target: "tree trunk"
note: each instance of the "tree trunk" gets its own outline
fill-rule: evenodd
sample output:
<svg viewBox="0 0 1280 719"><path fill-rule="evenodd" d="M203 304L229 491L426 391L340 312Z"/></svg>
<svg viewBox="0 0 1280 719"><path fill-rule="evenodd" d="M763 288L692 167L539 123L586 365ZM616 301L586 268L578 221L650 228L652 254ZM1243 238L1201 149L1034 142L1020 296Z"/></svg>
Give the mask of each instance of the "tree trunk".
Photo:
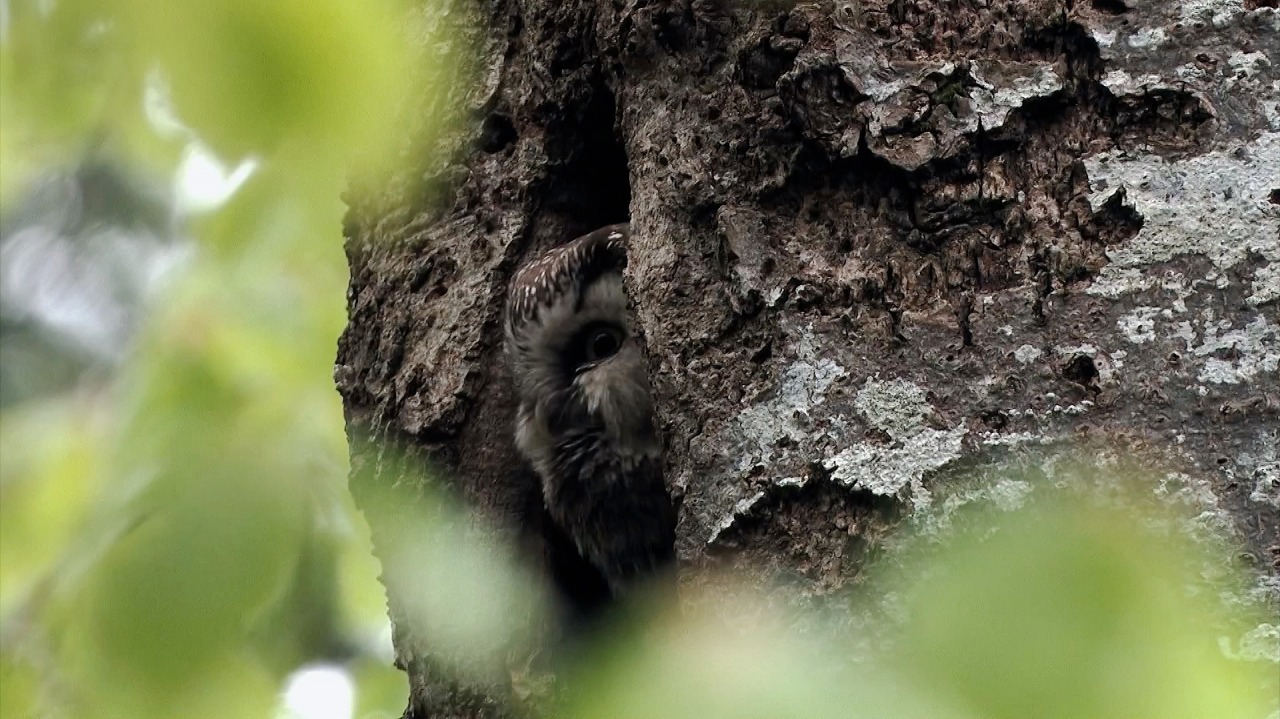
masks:
<svg viewBox="0 0 1280 719"><path fill-rule="evenodd" d="M791 591L821 597L855 582L864 554L911 514L939 512L950 481L1014 460L1043 469L1055 446L1082 437L1172 468L1209 519L1236 534L1262 581L1280 565L1280 389L1280 17L1273 1L895 0L814 3L551 0L460 1L437 18L478 48L477 78L460 73L425 102L463 109L468 119L445 164L437 153L349 197L350 324L340 343L337 374L352 435L353 491L370 517L383 563L388 538L412 530L401 511L376 512L370 497L398 479L361 440L392 441L431 461L472 506L512 528L535 522L538 488L518 466L511 439L511 396L500 368L500 311L513 270L540 252L607 223L630 220L634 233L627 280L647 342L670 484L682 501L678 548L688 583L700 566L728 563L763 579L783 573L804 578ZM405 618L394 565L385 574L399 655L412 680L409 716L473 716L500 711L493 697L441 686ZM414 503L416 488L400 483L394 505Z"/></svg>

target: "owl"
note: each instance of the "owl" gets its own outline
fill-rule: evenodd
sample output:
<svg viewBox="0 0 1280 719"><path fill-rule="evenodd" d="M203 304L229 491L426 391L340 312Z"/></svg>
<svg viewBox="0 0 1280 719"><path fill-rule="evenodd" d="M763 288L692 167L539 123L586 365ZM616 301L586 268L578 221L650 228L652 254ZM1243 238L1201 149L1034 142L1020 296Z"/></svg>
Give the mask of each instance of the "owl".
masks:
<svg viewBox="0 0 1280 719"><path fill-rule="evenodd" d="M518 398L514 444L538 477L547 517L553 572L578 583L597 583L606 599L619 599L655 577L673 580L676 510L664 484L662 446L656 431L643 347L637 336L623 281L629 226L622 224L604 227L554 249L522 268L513 279L506 308L504 353Z"/></svg>

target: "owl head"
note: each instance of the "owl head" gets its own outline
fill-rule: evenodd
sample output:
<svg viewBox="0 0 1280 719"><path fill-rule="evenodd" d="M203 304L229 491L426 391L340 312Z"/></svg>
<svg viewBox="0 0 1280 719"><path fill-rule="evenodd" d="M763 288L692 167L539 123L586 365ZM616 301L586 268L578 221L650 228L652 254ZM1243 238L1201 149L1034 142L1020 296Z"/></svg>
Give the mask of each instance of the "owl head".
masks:
<svg viewBox="0 0 1280 719"><path fill-rule="evenodd" d="M636 336L623 281L629 227L623 224L604 227L556 248L522 268L513 279L508 298L505 323L505 355L519 398L517 446L540 472L548 467L557 448L583 432L604 432L618 454L657 455L658 449L652 426L652 408L643 351Z"/></svg>

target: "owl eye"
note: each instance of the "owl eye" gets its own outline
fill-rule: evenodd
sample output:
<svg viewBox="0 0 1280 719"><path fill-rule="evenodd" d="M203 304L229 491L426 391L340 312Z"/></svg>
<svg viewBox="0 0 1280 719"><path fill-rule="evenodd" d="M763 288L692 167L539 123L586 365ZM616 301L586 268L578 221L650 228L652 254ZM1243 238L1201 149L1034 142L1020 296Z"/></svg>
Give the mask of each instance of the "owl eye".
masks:
<svg viewBox="0 0 1280 719"><path fill-rule="evenodd" d="M597 362L608 358L616 354L620 349L624 339L624 334L620 327L610 324L602 324L590 328L583 336L582 356L586 362Z"/></svg>

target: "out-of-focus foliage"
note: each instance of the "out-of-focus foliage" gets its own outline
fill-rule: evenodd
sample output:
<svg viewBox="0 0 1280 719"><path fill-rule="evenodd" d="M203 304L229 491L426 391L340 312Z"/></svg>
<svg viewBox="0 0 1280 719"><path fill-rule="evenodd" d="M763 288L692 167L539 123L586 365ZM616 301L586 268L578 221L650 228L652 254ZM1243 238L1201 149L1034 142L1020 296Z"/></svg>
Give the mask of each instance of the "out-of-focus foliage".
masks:
<svg viewBox="0 0 1280 719"><path fill-rule="evenodd" d="M522 668L510 662L537 652L541 637L549 627L552 608L545 588L526 561L530 556L519 551L515 537L488 522L480 513L468 512L455 497L439 489L443 483L429 469L385 444L362 449L358 476L353 480L365 511L376 518L383 575L397 598L397 612L408 617L398 648L407 659L430 656L436 667L474 683L499 686L511 680L511 671Z"/></svg>
<svg viewBox="0 0 1280 719"><path fill-rule="evenodd" d="M6 208L0 228L0 407L62 390L77 383L81 375L121 363L133 343L152 280L184 261L190 244L178 235L170 191L158 183L131 173L119 163L91 157L68 171L50 170L15 203Z"/></svg>
<svg viewBox="0 0 1280 719"><path fill-rule="evenodd" d="M255 155L290 160L283 169L294 182L334 183L342 178L346 159L385 152L400 129L395 102L404 98L416 71L408 47L422 38L408 38L407 4L399 0L363 3L328 0L261 3L233 0L193 3L169 3L156 0L8 0L5 5L0 74L7 101L0 113L4 130L0 158L7 194L21 188L20 179L75 156L88 139L107 140L134 160L146 159L166 165L176 159L185 145L171 140L192 130L224 157ZM182 123L146 121L163 100L171 100ZM158 88L143 81L157 72L165 82ZM320 193L303 193L319 202Z"/></svg>
<svg viewBox="0 0 1280 719"><path fill-rule="evenodd" d="M404 707L405 679L390 666L384 602L365 528L345 490L347 466L341 407L331 377L335 340L343 327L346 268L340 233L346 175L392 158L405 139L401 106L431 69L412 48L425 41L403 2L210 0L4 0L0 12L0 208L5 212L6 271L20 258L31 270L12 274L5 290L19 300L55 290L81 294L57 312L10 314L65 348L47 317L90 317L105 301L86 293L82 276L97 281L107 247L126 247L122 269L140 268L137 300L120 305L132 320L113 330L120 357L60 355L34 343L0 417L0 707L4 717L261 717L275 714L287 675L312 662L329 662L355 678L354 716L392 715ZM113 217L127 209L120 195L95 204L81 168L109 165L144 178L176 177L152 225L182 256L162 274L147 256L113 240L137 237L139 217ZM50 175L75 178L70 194L38 190ZM93 375L65 390L69 371L93 366ZM6 332L6 345L18 347L20 336Z"/></svg>
<svg viewBox="0 0 1280 719"><path fill-rule="evenodd" d="M1280 699L1280 676L1273 661L1236 661L1219 648L1224 637L1234 637L1268 619L1222 603L1241 576L1225 567L1219 580L1208 581L1199 570L1216 556L1215 550L1168 529L1173 517L1150 503L1151 485L1136 485L1133 496L1147 496L1125 506L1053 496L1010 514L994 509L969 518L979 530L953 538L927 552L906 551L901 562L888 562L862 588L865 597L891 605L884 619L892 624L871 651L842 644L844 616L819 618L804 639L784 623L797 620L768 607L761 594L745 591L691 599L703 612L658 619L582 661L567 715L582 718L814 717L1024 719L1028 717L1214 719L1270 717ZM1129 476L1103 477L1105 484L1125 486Z"/></svg>
<svg viewBox="0 0 1280 719"><path fill-rule="evenodd" d="M1264 717L1279 686L1271 668L1232 661L1219 650L1219 636L1241 634L1250 619L1255 627L1263 616L1233 616L1220 603L1217 591L1234 589L1226 583L1208 582L1196 573L1207 549L1161 527L1159 514L1071 499L1028 509L991 523L991 536L959 538L911 589L907 623L897 658L899 668L932 694L980 716L997 718L1036 717Z"/></svg>

